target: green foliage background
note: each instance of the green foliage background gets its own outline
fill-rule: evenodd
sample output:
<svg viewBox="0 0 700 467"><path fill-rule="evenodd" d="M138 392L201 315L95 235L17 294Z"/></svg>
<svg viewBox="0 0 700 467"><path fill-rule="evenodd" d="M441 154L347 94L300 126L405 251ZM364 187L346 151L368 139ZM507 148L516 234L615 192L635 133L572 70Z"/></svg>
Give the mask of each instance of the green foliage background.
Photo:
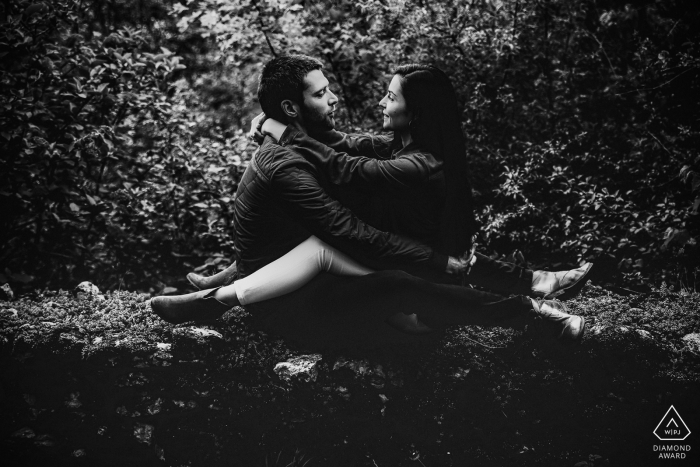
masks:
<svg viewBox="0 0 700 467"><path fill-rule="evenodd" d="M85 278L107 288L124 287L156 291L180 286L183 273L193 267L213 270L228 263L231 250L231 208L238 179L255 147L243 137L248 121L259 111L254 90L261 64L278 53L301 52L322 58L342 103L341 128L379 130L376 108L396 64L430 61L448 72L458 92L482 231L481 246L489 253L506 253L518 248L534 263L554 267L584 259L606 258L628 283L665 282L693 287L697 283L700 192L699 120L700 84L700 8L695 0L537 0L358 0L94 0L49 0L41 2L11 0L0 7L0 224L0 280L15 284L67 286Z"/></svg>

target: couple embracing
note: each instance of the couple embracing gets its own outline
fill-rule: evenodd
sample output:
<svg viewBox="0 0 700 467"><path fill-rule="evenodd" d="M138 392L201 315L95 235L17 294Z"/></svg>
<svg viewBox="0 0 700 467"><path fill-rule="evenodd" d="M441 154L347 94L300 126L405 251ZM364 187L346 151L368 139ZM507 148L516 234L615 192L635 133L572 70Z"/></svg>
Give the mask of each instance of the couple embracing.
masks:
<svg viewBox="0 0 700 467"><path fill-rule="evenodd" d="M264 66L257 91L264 115L254 119L251 131L263 142L240 180L234 204L234 265L208 279L191 273L187 278L201 291L181 296L155 297L150 303L155 313L168 322L207 321L217 318L233 306L244 305L259 328L314 347L348 347L409 340L455 324L518 327L539 321L544 332L567 343L580 341L587 327L583 317L568 314L562 300L579 293L592 267L591 262L571 271L535 271L489 258L473 251L475 228L465 146L455 92L448 77L436 67L420 65L399 66L381 103L384 130L392 135L346 134L335 130L334 114L338 101L324 75L320 61L302 54L277 57Z"/></svg>

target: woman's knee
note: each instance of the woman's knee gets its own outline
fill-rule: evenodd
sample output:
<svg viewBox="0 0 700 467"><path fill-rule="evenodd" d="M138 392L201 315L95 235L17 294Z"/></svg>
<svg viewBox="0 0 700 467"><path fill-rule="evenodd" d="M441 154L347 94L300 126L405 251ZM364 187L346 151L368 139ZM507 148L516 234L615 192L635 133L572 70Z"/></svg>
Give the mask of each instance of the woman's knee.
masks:
<svg viewBox="0 0 700 467"><path fill-rule="evenodd" d="M331 269L333 255L330 246L315 236L309 236L300 246L308 257L313 259L317 271L322 272L327 272Z"/></svg>
<svg viewBox="0 0 700 467"><path fill-rule="evenodd" d="M315 258L317 265L317 267L320 272L330 272L332 268L333 256L331 251L327 249L323 248L319 248L315 254Z"/></svg>
<svg viewBox="0 0 700 467"><path fill-rule="evenodd" d="M326 243L315 236L311 236L302 243L307 247L316 250L321 250L330 249L331 247Z"/></svg>

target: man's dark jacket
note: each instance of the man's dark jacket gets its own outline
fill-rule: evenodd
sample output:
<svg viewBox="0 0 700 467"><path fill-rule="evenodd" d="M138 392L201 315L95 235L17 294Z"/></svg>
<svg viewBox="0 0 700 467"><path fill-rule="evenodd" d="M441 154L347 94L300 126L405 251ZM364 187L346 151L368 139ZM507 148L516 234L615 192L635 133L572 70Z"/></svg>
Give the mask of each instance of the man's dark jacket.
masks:
<svg viewBox="0 0 700 467"><path fill-rule="evenodd" d="M326 176L299 154L305 135L289 126L277 144L267 137L260 150L251 161L239 184L234 207L234 241L239 277L244 277L285 254L311 235L315 235L322 240L361 261L365 258L405 265L407 269L417 268L435 272L445 272L447 256L435 251L430 247L403 236L378 230L369 225L328 194ZM303 151L310 151L307 144Z"/></svg>

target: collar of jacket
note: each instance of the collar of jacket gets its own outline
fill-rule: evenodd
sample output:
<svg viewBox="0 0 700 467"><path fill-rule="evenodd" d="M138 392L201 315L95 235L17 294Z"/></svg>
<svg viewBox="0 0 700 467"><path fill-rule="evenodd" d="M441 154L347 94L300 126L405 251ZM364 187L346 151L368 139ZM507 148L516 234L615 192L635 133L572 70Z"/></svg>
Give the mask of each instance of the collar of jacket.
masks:
<svg viewBox="0 0 700 467"><path fill-rule="evenodd" d="M399 138L399 145L394 144L394 148L392 152L392 159L403 155L410 154L417 152L421 152L421 148L412 140L407 146L401 146Z"/></svg>
<svg viewBox="0 0 700 467"><path fill-rule="evenodd" d="M300 131L288 124L278 142L279 146L285 146L291 143L295 138Z"/></svg>

